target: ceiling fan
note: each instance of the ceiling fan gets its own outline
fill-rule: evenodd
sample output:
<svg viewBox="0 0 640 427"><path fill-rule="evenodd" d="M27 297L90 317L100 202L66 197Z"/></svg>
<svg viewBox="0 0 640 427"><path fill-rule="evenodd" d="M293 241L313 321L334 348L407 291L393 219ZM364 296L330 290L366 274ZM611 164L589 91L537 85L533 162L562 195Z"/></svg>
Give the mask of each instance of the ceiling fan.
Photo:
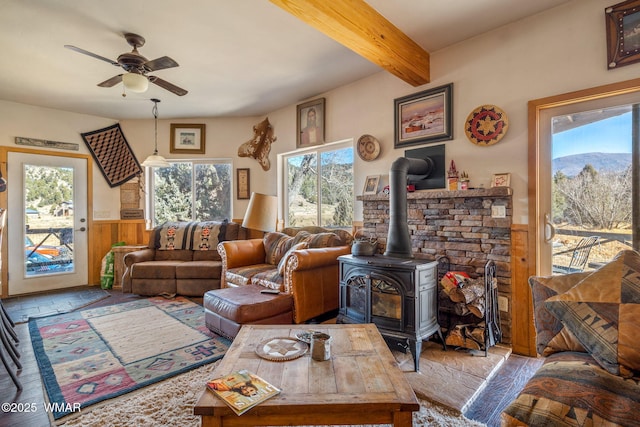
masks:
<svg viewBox="0 0 640 427"><path fill-rule="evenodd" d="M180 66L177 62L168 56L164 56L153 60L148 60L138 52L138 48L143 46L146 43L144 37L131 33L125 33L124 36L129 45L133 47L132 51L118 56L117 61L112 60L102 56L85 50L72 45L65 45L64 47L72 50L109 63L113 65L121 67L126 73L117 75L97 85L101 87L112 87L121 82L123 82L126 88L132 91L139 92L146 92L149 82L153 83L179 96L187 95L188 91L177 86L158 77L147 75L151 72Z"/></svg>

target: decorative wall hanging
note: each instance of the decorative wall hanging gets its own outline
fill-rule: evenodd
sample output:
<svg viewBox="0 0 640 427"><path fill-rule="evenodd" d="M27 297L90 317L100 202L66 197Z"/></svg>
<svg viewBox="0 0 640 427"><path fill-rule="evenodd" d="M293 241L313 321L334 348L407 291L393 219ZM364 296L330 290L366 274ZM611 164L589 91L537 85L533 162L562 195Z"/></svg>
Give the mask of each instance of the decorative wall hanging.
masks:
<svg viewBox="0 0 640 427"><path fill-rule="evenodd" d="M15 137L15 143L18 145L34 146L50 148L62 149L78 151L79 149L79 144L38 139L32 138L19 137Z"/></svg>
<svg viewBox="0 0 640 427"><path fill-rule="evenodd" d="M491 105L483 105L473 110L466 119L465 126L465 133L468 139L473 143L480 146L490 146L500 141L504 136L508 128L508 118L505 112L497 106Z"/></svg>
<svg viewBox="0 0 640 427"><path fill-rule="evenodd" d="M607 41L607 68L611 69L631 64L640 61L640 0L628 0L606 8L605 13Z"/></svg>
<svg viewBox="0 0 640 427"><path fill-rule="evenodd" d="M394 100L395 110L395 148L411 145L421 144L453 139L452 113L453 83L403 97Z"/></svg>
<svg viewBox="0 0 640 427"><path fill-rule="evenodd" d="M357 151L359 156L362 160L369 161L375 160L380 154L380 144L378 140L374 137L366 134L361 136L358 140L357 145Z"/></svg>
<svg viewBox="0 0 640 427"><path fill-rule="evenodd" d="M205 154L206 136L206 131L205 124L171 124L170 147L170 153L201 154Z"/></svg>
<svg viewBox="0 0 640 427"><path fill-rule="evenodd" d="M238 149L238 157L251 157L258 161L262 168L262 169L266 171L270 169L270 163L269 156L271 148L271 144L278 139L273 135L274 131L267 117L261 122L253 126L254 135L252 139L242 144Z"/></svg>
<svg viewBox="0 0 640 427"><path fill-rule="evenodd" d="M237 199L240 200L249 199L251 194L250 189L250 168L237 168Z"/></svg>
<svg viewBox="0 0 640 427"><path fill-rule="evenodd" d="M103 175L111 187L116 187L141 174L142 170L125 137L118 123L105 128L85 133L80 133L82 137L99 167Z"/></svg>
<svg viewBox="0 0 640 427"><path fill-rule="evenodd" d="M325 120L325 98L320 98L297 106L297 148L307 147L325 143L324 142Z"/></svg>

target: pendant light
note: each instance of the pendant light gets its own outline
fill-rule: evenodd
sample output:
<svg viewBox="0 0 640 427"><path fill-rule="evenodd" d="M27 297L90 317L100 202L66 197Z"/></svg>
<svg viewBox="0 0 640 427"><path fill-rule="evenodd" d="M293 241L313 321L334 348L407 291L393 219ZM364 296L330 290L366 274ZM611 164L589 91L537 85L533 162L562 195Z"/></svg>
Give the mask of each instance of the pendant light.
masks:
<svg viewBox="0 0 640 427"><path fill-rule="evenodd" d="M150 100L155 103L152 112L154 116L155 135L154 142L155 140L154 150L153 154L148 157L141 165L145 167L170 167L170 164L166 160L166 159L158 154L157 145L157 131L158 113L157 104L161 101L155 98Z"/></svg>

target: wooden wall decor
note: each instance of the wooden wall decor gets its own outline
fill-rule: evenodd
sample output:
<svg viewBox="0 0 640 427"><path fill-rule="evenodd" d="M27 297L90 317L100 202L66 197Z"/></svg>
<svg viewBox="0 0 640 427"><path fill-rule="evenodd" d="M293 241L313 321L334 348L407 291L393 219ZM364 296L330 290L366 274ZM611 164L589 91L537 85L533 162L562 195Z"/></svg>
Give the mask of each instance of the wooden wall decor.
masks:
<svg viewBox="0 0 640 427"><path fill-rule="evenodd" d="M274 130L267 117L261 122L253 126L253 130L254 134L252 139L244 143L238 148L238 157L250 157L258 161L264 171L268 171L271 167L269 157L271 145L278 138L274 136Z"/></svg>

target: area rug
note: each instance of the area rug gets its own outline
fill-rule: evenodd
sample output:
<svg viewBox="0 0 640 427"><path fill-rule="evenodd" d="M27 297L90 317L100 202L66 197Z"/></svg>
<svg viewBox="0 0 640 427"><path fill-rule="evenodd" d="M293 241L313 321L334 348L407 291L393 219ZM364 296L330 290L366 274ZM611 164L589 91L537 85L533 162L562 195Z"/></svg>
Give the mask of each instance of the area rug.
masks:
<svg viewBox="0 0 640 427"><path fill-rule="evenodd" d="M40 370L53 418L58 419L69 413L107 399L121 395L220 359L228 349L229 341L210 332L205 326L203 308L184 298L168 299L157 297L65 314L29 320L29 329L36 358Z"/></svg>
<svg viewBox="0 0 640 427"><path fill-rule="evenodd" d="M42 294L12 297L3 299L3 304L11 319L16 323L25 323L31 318L42 317L69 312L83 308L89 305L107 298L111 296L107 291L95 286L69 288L68 289L53 291Z"/></svg>
<svg viewBox="0 0 640 427"><path fill-rule="evenodd" d="M116 399L110 400L83 410L79 413L64 419L62 424L57 424L66 427L105 426L121 427L130 426L167 426L200 427L200 416L193 416L193 408L204 389L206 381L211 376L216 364L210 364L197 369ZM454 427L483 427L485 424L471 420L448 409L425 401L421 401L421 409L413 415L413 426Z"/></svg>

